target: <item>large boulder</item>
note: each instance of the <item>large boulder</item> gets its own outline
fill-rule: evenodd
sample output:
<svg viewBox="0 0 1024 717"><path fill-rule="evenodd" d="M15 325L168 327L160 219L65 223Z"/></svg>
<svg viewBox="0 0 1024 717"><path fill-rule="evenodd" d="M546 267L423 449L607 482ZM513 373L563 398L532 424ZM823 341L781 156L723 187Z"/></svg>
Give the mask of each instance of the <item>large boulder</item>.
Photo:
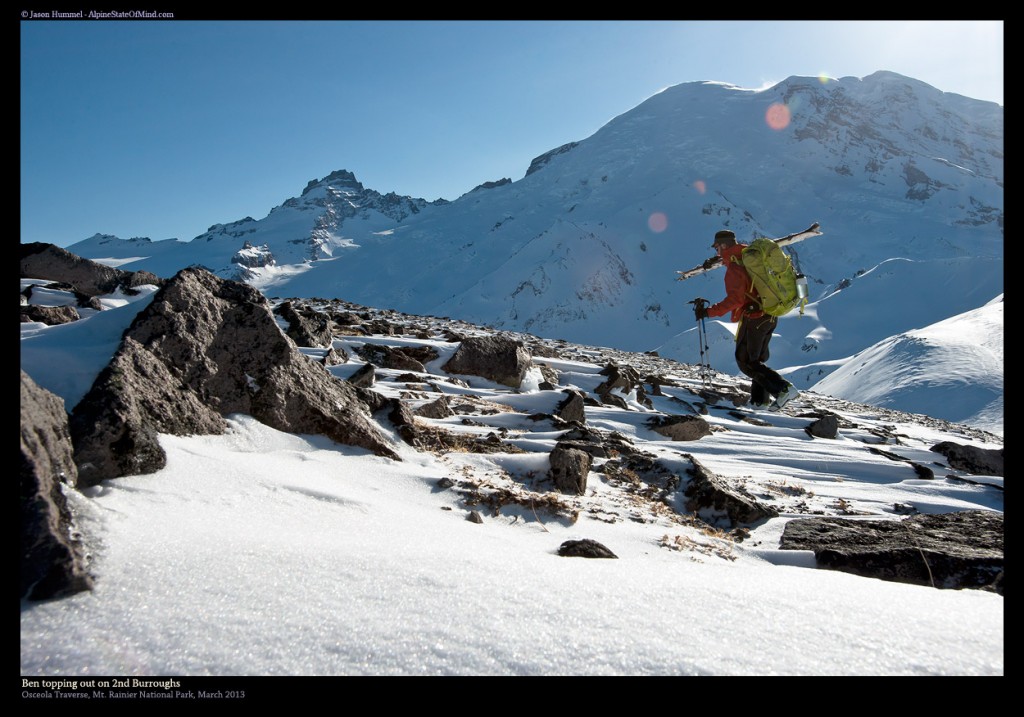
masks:
<svg viewBox="0 0 1024 717"><path fill-rule="evenodd" d="M21 432L20 493L20 571L19 592L22 597L35 600L59 597L91 588L91 579L86 570L84 554L80 542L71 537L78 534L61 485L75 483L77 472L73 458L66 411L62 400L39 386L22 369L20 402Z"/></svg>
<svg viewBox="0 0 1024 717"><path fill-rule="evenodd" d="M951 468L976 475L1004 476L1004 458L1003 449L984 449L973 446L946 441L935 445L930 450L945 456Z"/></svg>
<svg viewBox="0 0 1024 717"><path fill-rule="evenodd" d="M583 395L580 391L573 389L564 389L567 397L557 405L555 416L556 415L564 421L584 424L586 420L584 407L586 402Z"/></svg>
<svg viewBox="0 0 1024 717"><path fill-rule="evenodd" d="M130 272L107 266L78 256L52 244L36 242L20 245L20 276L63 282L74 286L77 291L89 296L109 294L120 288L130 294L136 286L147 285L160 286L164 280L149 272Z"/></svg>
<svg viewBox="0 0 1024 717"><path fill-rule="evenodd" d="M781 549L814 551L819 567L885 580L944 588L974 588L1003 593L1002 581L1004 558L1003 513L994 511L970 510L951 513L915 515L901 520L854 520L835 517L795 519L786 523L780 542Z"/></svg>
<svg viewBox="0 0 1024 717"><path fill-rule="evenodd" d="M76 308L70 305L54 306L27 305L21 307L21 322L38 322L50 325L58 325L78 321L81 317Z"/></svg>
<svg viewBox="0 0 1024 717"><path fill-rule="evenodd" d="M509 337L497 335L498 336L476 336L464 338L455 353L442 368L447 373L479 376L513 388L520 388L527 371L532 366L532 356L523 343Z"/></svg>
<svg viewBox="0 0 1024 717"><path fill-rule="evenodd" d="M278 327L267 300L256 289L241 283L220 279L202 268L187 268L171 279L133 321L108 367L102 371L83 400L74 408L70 423L80 484L91 485L105 479L159 470L166 460L156 436L160 433L183 435L222 433L226 427L225 416L236 413L248 414L272 428L291 433L324 435L339 443L365 448L378 455L398 459L390 443L370 417L370 411L350 384L334 378L323 366L303 356Z"/></svg>
<svg viewBox="0 0 1024 717"><path fill-rule="evenodd" d="M549 459L550 464L549 475L558 490L563 493L584 495L586 491L588 476L592 463L592 458L590 454L574 447L557 444L550 454Z"/></svg>

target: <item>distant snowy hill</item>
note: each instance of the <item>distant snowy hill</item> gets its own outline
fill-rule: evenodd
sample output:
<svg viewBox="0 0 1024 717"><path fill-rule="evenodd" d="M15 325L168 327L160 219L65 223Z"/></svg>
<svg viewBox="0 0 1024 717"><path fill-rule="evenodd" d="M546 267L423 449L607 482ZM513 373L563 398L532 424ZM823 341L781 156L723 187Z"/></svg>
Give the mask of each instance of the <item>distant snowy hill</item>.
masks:
<svg viewBox="0 0 1024 717"><path fill-rule="evenodd" d="M888 338L856 354L833 373L814 386L816 392L842 398L856 397L857 401L883 407L899 406L900 410L932 416L941 416L949 420L978 426L1003 436L1004 385L1003 370L1003 302L1001 297L984 306L926 327Z"/></svg>
<svg viewBox="0 0 1024 717"><path fill-rule="evenodd" d="M86 258L121 261L120 267L169 276L186 265L201 264L223 276L244 279L272 297L330 297L424 315L443 315L509 330L634 351L657 350L663 355L693 364L700 358L689 301L698 296L717 300L723 293L720 271L678 283L673 270L693 267L709 256L713 232L728 226L744 241L758 235L781 236L820 222L825 235L792 247L792 256L812 285L807 314L781 320L770 361L804 389L824 379L854 355L885 340L978 309L1003 292L1003 107L951 94L889 71L826 82L794 76L765 91L752 91L720 83L694 82L671 87L612 120L590 137L558 147L533 160L522 179L486 182L451 203L385 195L363 187L351 172L340 170L316 181L259 220L248 218L215 226L190 242L142 242L119 248L108 237L87 239L67 249ZM729 326L709 326L712 359L717 370L734 372ZM238 253L258 246L273 262L254 262Z"/></svg>

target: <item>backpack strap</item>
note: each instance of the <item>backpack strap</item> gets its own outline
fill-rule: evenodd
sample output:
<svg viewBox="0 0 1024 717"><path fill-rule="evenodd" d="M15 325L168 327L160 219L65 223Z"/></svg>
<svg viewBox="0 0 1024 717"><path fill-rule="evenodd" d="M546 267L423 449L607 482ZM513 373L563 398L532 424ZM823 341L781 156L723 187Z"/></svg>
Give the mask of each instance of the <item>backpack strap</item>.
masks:
<svg viewBox="0 0 1024 717"><path fill-rule="evenodd" d="M744 293L749 301L748 305L751 311L761 311L761 300L755 288L753 279L744 267L742 261L735 255L731 257L731 261L739 265L747 276L749 284L748 288ZM744 306L745 310L748 308Z"/></svg>

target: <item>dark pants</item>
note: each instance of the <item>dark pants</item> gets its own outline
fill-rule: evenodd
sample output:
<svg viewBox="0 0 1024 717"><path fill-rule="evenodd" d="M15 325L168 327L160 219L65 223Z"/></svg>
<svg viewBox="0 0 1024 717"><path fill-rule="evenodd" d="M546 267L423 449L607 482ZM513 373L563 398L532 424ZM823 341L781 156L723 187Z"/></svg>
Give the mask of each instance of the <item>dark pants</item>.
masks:
<svg viewBox="0 0 1024 717"><path fill-rule="evenodd" d="M761 404L769 402L772 396L776 396L785 390L788 383L783 377L765 364L769 357L769 345L772 333L777 324L777 318L768 315L756 318L743 317L738 327L735 356L738 367L744 374L751 378L751 402Z"/></svg>

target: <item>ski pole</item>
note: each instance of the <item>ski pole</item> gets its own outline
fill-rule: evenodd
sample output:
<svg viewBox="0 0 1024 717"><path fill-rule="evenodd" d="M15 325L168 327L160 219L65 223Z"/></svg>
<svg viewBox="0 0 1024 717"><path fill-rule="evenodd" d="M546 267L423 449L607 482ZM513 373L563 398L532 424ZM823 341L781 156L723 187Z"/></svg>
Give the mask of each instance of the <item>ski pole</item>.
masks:
<svg viewBox="0 0 1024 717"><path fill-rule="evenodd" d="M705 317L702 315L698 322L698 335L700 359L700 373L702 384L710 388L711 382L711 372L710 361L708 356L709 352L706 335ZM694 304L695 310L705 308L709 302L699 297L687 303Z"/></svg>

